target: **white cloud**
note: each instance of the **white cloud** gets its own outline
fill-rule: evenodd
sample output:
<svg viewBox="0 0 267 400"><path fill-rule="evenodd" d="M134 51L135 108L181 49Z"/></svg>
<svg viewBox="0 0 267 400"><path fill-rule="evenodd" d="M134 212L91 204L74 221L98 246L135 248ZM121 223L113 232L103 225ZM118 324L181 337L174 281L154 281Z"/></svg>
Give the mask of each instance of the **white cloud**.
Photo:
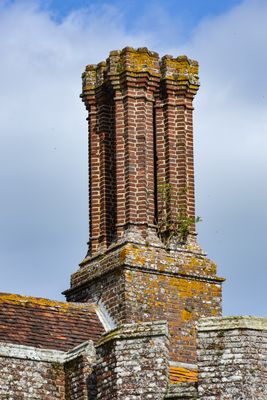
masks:
<svg viewBox="0 0 267 400"><path fill-rule="evenodd" d="M1 200L1 227L0 263L4 274L3 291L20 291L51 296L68 287L69 276L85 253L87 236L87 159L86 114L79 98L81 87L81 74L86 64L103 60L111 49L124 47L128 42L137 47L143 43L143 37L132 37L126 33L120 23L120 15L114 8L106 6L96 9L85 10L71 14L60 24L56 23L49 13L41 11L34 2L18 2L11 6L0 6L0 103L0 142L2 156L0 162Z"/></svg>
<svg viewBox="0 0 267 400"><path fill-rule="evenodd" d="M174 20L162 12L163 19L157 22L157 30L153 30L153 20L146 30L133 30L130 35L123 20L123 13L108 5L74 12L60 23L55 22L49 13L40 10L35 3L19 2L12 6L0 6L0 145L3 156L0 162L1 200L0 264L3 274L1 291L13 291L55 297L58 292L68 287L68 280L86 251L87 225L86 149L87 145L85 111L79 99L81 73L86 64L104 59L110 50L121 48L126 45L164 48L161 37L167 38L168 27L173 35L176 31ZM174 54L185 53L199 60L202 86L195 103L196 166L198 210L204 221L199 227L200 241L211 256L218 261L220 275L227 275L225 310L229 313L266 313L263 295L267 272L263 250L266 245L266 152L267 148L266 83L265 73L267 65L266 39L267 33L267 5L265 1L246 1L242 5L219 17L203 21L197 28L188 44L178 43L177 50L165 45L165 52Z"/></svg>
<svg viewBox="0 0 267 400"><path fill-rule="evenodd" d="M263 297L265 282L267 278L266 261L263 253L266 243L267 213L266 209L267 191L266 179L267 173L267 98L266 94L267 84L265 73L267 66L267 26L265 22L267 17L267 3L263 1L246 1L227 14L202 23L195 31L192 40L183 50L195 57L200 61L202 87L196 101L195 129L199 212L207 223L199 228L205 247L218 262L220 274L228 276L225 288L225 312L230 313L251 313L266 314L267 308Z"/></svg>

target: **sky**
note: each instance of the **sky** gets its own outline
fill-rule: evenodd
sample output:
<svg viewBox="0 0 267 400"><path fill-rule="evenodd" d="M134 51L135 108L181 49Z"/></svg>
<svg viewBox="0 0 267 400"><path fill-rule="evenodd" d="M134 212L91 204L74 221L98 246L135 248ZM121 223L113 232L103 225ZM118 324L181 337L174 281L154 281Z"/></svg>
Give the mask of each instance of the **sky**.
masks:
<svg viewBox="0 0 267 400"><path fill-rule="evenodd" d="M87 137L86 112L79 96L81 89L81 74L87 64L104 60L110 51L128 46L149 48L161 54L184 55L199 61L201 86L195 101L194 123L197 214L204 220L198 225L198 240L202 247L217 264L219 276L225 277L223 309L224 315L250 315L267 316L267 264L265 250L267 246L267 187L266 183L267 169L267 0L224 1L204 0L156 0L102 1L64 0L38 1L0 0L0 182L1 186L0 209L0 253L1 291L58 299L62 299L61 292L69 287L70 274L75 271L86 253L88 236L87 187Z"/></svg>

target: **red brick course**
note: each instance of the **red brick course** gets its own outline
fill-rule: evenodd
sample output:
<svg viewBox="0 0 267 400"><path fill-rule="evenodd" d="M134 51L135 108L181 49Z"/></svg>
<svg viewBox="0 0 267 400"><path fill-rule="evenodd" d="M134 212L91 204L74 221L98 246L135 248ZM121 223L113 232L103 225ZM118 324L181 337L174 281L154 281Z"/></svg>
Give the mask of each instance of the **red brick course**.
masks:
<svg viewBox="0 0 267 400"><path fill-rule="evenodd" d="M88 65L83 76L83 89L82 98L89 113L89 202L90 228L89 255L108 248L111 243L121 238L128 231L133 229L146 238L148 229L156 232L160 216L158 212L161 200L157 189L160 184L172 185L170 208L173 219L182 211L186 217L192 217L191 234L195 233L193 142L192 121L192 101L198 89L198 64L184 56L175 59L168 55L160 59L157 53L150 52L146 48L135 50L128 47L119 52L111 52L108 60L97 65Z"/></svg>
<svg viewBox="0 0 267 400"><path fill-rule="evenodd" d="M91 302L100 301L115 323L119 324L146 321L167 320L170 331L170 352L172 361L192 364L196 362L196 342L195 323L200 317L221 315L221 278L216 277L216 265L207 258L196 242L194 184L193 139L193 99L199 87L198 76L198 63L183 56L175 58L166 55L162 58L145 48L138 49L126 48L121 51L112 51L107 60L97 65L88 65L83 76L83 90L81 96L89 113L89 213L90 227L89 250L78 271L72 275L70 289L65 292L68 301ZM185 237L179 237L177 229L182 225L181 214L189 225ZM160 187L171 189L168 193L168 201L164 200ZM158 228L163 224L163 232Z"/></svg>

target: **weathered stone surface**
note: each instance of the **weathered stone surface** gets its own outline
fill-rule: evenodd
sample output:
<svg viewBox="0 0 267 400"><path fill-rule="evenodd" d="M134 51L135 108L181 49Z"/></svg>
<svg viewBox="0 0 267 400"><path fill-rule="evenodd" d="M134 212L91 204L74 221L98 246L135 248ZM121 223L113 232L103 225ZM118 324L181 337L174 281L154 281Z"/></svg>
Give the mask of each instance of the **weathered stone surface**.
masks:
<svg viewBox="0 0 267 400"><path fill-rule="evenodd" d="M165 56L160 59L159 55L144 48L135 49L127 47L121 51L112 51L106 61L96 65L89 65L83 75L83 85L82 98L88 111L89 145L89 249L87 255L71 278L71 288L65 292L68 301L101 303L115 324L146 322L166 319L169 325L171 360L189 363L196 363L196 346L195 323L200 317L221 315L221 287L223 279L216 276L216 264L208 259L196 241L195 218L193 143L193 100L199 86L198 75L198 63L183 56L177 57Z"/></svg>
<svg viewBox="0 0 267 400"><path fill-rule="evenodd" d="M26 346L2 343L0 345L0 366L1 370L0 381L0 399L19 400L29 399L42 400L70 400L74 399L87 400L93 388L88 386L88 378L91 374L93 366L95 362L95 349L92 341L88 341L67 352L48 349L42 349Z"/></svg>
<svg viewBox="0 0 267 400"><path fill-rule="evenodd" d="M0 382L0 398L10 400L38 399L47 400L55 399L56 400L65 400L65 380L63 364L55 362L36 361L9 357L0 357L0 367L1 371Z"/></svg>
<svg viewBox="0 0 267 400"><path fill-rule="evenodd" d="M162 400L167 391L168 383L168 333L167 326L165 322L130 324L124 325L104 335L97 348L97 362L96 366L97 388L97 399L106 400L112 399L125 400L139 400L143 399Z"/></svg>
<svg viewBox="0 0 267 400"><path fill-rule="evenodd" d="M197 384L195 383L181 383L179 384L173 384L169 386L168 393L165 398L166 399L179 400L194 400L198 399Z"/></svg>
<svg viewBox="0 0 267 400"><path fill-rule="evenodd" d="M89 258L72 277L72 288L66 293L70 301L103 303L111 317L117 324L130 323L141 321L167 320L169 325L171 359L175 361L195 363L196 359L195 323L199 318L207 316L221 315L221 286L223 279L216 277L216 265L204 255L187 251L181 251L171 255L163 248L152 244L148 245L137 243L125 243L124 245L114 246L105 254Z"/></svg>
<svg viewBox="0 0 267 400"><path fill-rule="evenodd" d="M267 400L267 319L263 318L249 317L225 317L223 318L212 318L200 320L198 324L198 357L199 377L198 390L200 399L207 400L223 399L228 400Z"/></svg>
<svg viewBox="0 0 267 400"><path fill-rule="evenodd" d="M93 370L96 360L96 354L94 344L92 341L89 341L79 346L78 346L67 353L65 357L64 367L65 377L65 400L79 399L80 400L87 400L91 399L95 392L95 387L90 385L91 381L90 381Z"/></svg>

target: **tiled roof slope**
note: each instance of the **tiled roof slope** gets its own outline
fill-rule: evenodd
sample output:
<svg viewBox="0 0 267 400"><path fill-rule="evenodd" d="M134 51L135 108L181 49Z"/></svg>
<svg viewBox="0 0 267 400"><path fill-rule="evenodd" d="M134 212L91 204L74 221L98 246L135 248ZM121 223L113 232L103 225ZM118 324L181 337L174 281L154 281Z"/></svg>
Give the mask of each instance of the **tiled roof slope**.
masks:
<svg viewBox="0 0 267 400"><path fill-rule="evenodd" d="M104 331L104 329L97 315L93 304L85 303L69 303L39 298L22 296L13 294L0 293L0 342L32 346L40 348L51 349L66 351L90 339L94 341L98 340Z"/></svg>
<svg viewBox="0 0 267 400"><path fill-rule="evenodd" d="M198 378L198 371L195 369L189 369L181 367L174 366L170 366L169 371L170 384L174 384L184 382L188 382L192 383L197 382Z"/></svg>

